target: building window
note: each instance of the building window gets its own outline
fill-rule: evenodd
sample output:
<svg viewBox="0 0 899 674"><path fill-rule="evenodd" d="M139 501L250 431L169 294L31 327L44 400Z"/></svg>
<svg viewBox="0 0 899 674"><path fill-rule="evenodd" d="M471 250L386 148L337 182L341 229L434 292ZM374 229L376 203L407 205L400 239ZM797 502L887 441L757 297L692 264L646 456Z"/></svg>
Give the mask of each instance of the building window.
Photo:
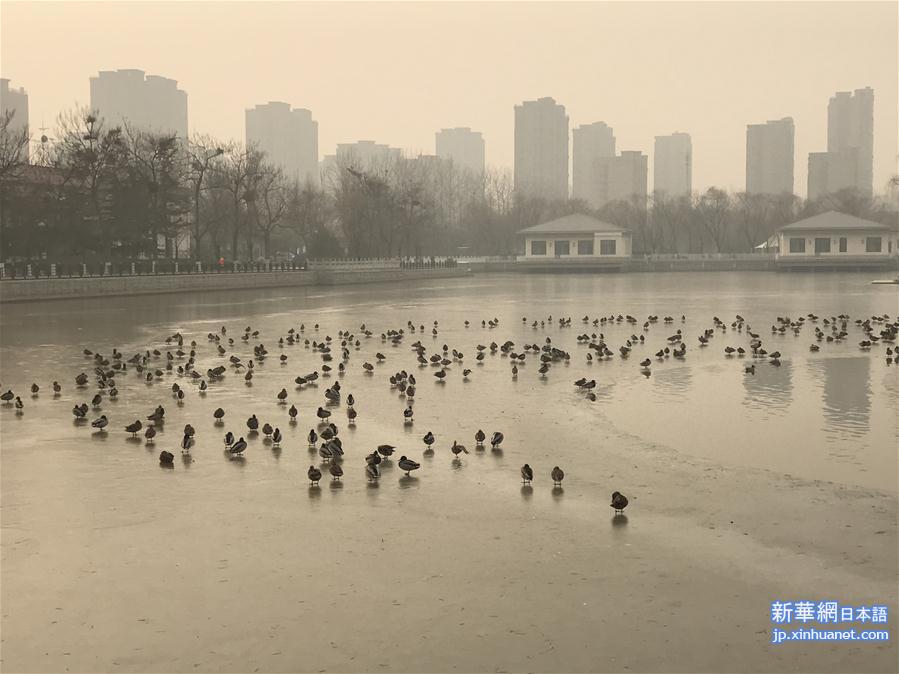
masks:
<svg viewBox="0 0 899 674"><path fill-rule="evenodd" d="M567 240L557 240L554 242L555 254L557 256L566 255L570 255L570 242Z"/></svg>
<svg viewBox="0 0 899 674"><path fill-rule="evenodd" d="M578 255L594 255L594 242L591 238L591 240L579 240L577 243L578 251Z"/></svg>
<svg viewBox="0 0 899 674"><path fill-rule="evenodd" d="M839 252L843 253L847 252L847 238L845 237L840 237L839 242Z"/></svg>
<svg viewBox="0 0 899 674"><path fill-rule="evenodd" d="M804 238L790 238L789 243L789 253L805 253L805 243L806 243Z"/></svg>
<svg viewBox="0 0 899 674"><path fill-rule="evenodd" d="M546 255L547 247L545 240L531 240L531 255Z"/></svg>
<svg viewBox="0 0 899 674"><path fill-rule="evenodd" d="M828 236L828 238L815 238L815 254L830 253L831 249L831 240Z"/></svg>
<svg viewBox="0 0 899 674"><path fill-rule="evenodd" d="M616 240L600 240L600 255L616 255Z"/></svg>
<svg viewBox="0 0 899 674"><path fill-rule="evenodd" d="M866 253L878 253L882 252L882 241L881 237L866 237Z"/></svg>

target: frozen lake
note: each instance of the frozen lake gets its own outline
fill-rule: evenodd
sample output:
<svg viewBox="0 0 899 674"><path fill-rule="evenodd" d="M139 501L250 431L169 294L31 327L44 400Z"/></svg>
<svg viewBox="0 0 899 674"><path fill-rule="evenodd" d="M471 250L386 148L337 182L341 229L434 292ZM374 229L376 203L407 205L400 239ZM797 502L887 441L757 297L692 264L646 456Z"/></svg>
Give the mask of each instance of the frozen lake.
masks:
<svg viewBox="0 0 899 674"><path fill-rule="evenodd" d="M883 343L862 351L855 319L898 312L896 286L871 286L867 274L484 275L405 286L281 289L6 305L0 314L0 379L25 401L24 414L2 407L2 668L7 671L748 671L893 671L897 646L859 642L770 645L770 602L803 599L888 604L895 625L897 556L896 552L898 367L885 364ZM227 363L233 353L246 362L259 341L270 351L249 385L232 368L204 394L173 371L150 385L132 369L116 378L119 396L87 414L111 419L107 434L73 423L72 406L94 396L93 362L81 350L131 354L178 348L163 341L176 331L197 342L197 371ZM319 460L305 442L326 388L336 381L356 398L357 424L347 427L345 402L331 407L345 450L343 482L310 487L305 471ZM513 379L508 356L496 351L477 365L476 346L513 341L515 351L548 340L571 355L540 377L536 355L529 354ZM279 347L277 340L303 324L309 341L334 337L334 373L298 390L293 378L321 368L321 355L301 343ZM223 455L224 431L245 435L250 414L282 430L281 449L252 437L243 462ZM768 349L783 353L779 368L762 359L726 357L725 346L749 348L748 330L729 327L739 313ZM447 346L464 354L440 384L410 346L418 339L431 355ZM123 427L163 404L167 421L152 446L129 438ZM402 368L418 378L413 425L402 423L406 401L387 381ZM808 350L824 318L848 313L847 339ZM374 486L365 481L363 457L384 442L398 447ZM583 334L601 333L616 356L588 363ZM680 328L688 349L684 360L652 356ZM816 314L798 333L771 334L777 316L799 317ZM503 431L502 451L475 450L474 433ZM361 339L338 376L340 329ZM224 324L235 343L222 358L206 335ZM618 489L632 499L625 518L613 518L609 494ZM179 447L184 423L196 427L196 444L184 462ZM409 479L395 464L401 453L423 464ZM697 340L715 317L727 324L702 348ZM572 385L580 377L597 380L593 402ZM518 468L527 461L535 470L533 487L522 487ZM632 335L645 337L624 360L616 351ZM176 454L175 469L162 469L156 457L163 448ZM548 474L555 464L567 472L562 489L554 489ZM380 338L389 328L408 331L397 347ZM620 314L636 316L637 323L591 321ZM456 439L471 451L455 461L449 448ZM73 378L82 371L92 376L89 387L76 390ZM436 435L433 455L423 453L425 432ZM182 406L171 395L174 381L187 391ZM258 339L240 340L246 325L260 332ZM298 424L288 424L287 406L298 407ZM217 406L227 411L223 426L213 424ZM50 384L56 379L64 388L55 399ZM652 358L650 377L638 364ZM649 314L660 318L643 331ZM275 396L286 387L287 405Z"/></svg>

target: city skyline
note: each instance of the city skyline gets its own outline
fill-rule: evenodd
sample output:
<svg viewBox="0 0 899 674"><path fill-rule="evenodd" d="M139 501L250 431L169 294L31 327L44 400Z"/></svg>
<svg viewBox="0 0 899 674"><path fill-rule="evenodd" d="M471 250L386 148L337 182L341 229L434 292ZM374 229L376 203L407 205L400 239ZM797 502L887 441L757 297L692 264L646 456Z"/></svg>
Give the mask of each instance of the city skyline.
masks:
<svg viewBox="0 0 899 674"><path fill-rule="evenodd" d="M894 5L856 2L851 8L813 3L762 5L711 3L700 6L678 3L619 5L579 4L559 13L541 5L488 5L475 7L435 5L427 13L427 20L450 28L474 19L470 46L451 69L441 57L450 46L447 34L428 41L421 31L405 32L404 27L424 17L422 7L381 5L354 7L303 5L253 7L254 15L277 17L275 34L254 52L234 43L245 8L242 3L225 3L211 16L193 3L170 5L129 3L128 11L148 19L133 28L139 36L170 21L180 23L170 46L98 30L83 21L82 3L4 4L2 30L3 77L30 93L31 130L54 126L56 114L89 100L89 78L102 70L132 67L177 80L190 97L190 129L228 140L244 138L244 110L269 100L282 100L311 111L320 124L320 158L348 139L371 139L415 153L434 153L434 133L440 129L467 126L482 133L489 166L513 168L514 106L522 101L551 96L568 110L571 128L603 118L615 131L619 146L652 155L654 137L678 128L692 135L694 187L699 192L713 185L738 191L745 185L745 125L759 119L794 118L796 131L794 191L805 194L808 155L826 148L827 120L822 112L835 92L870 87L875 90L873 187L880 192L896 166L896 106ZM315 45L281 44L281 27L303 27L312 18L347 31L346 43L332 45L343 57L314 60L322 66L284 75L283 66L322 46L321 38L302 31ZM527 54L527 38L515 41L498 28L514 14L522 37L558 28L562 16L571 36L566 54ZM69 51L50 68L30 55L33 48L21 26L46 24L50 42ZM573 61L593 67L625 43L631 44L633 65L620 64L620 73L602 65L588 80L573 73ZM741 22L766 35L766 50L751 62L740 50L741 35L725 27ZM664 22L674 16L687 47L659 61L659 48L672 42ZM619 29L602 44L591 41L580 27L597 20L611 21ZM397 62L398 47L382 37L401 33L401 50L416 50L416 59ZM479 57L490 64L463 74L465 64ZM115 5L103 5L113 21L124 9ZM707 35L700 44L693 23L702 24ZM778 60L792 59L788 72L778 71ZM80 20L81 32L58 30ZM236 82L240 94L223 99L220 91L232 91ZM73 41L82 32L89 43L85 49ZM717 48L727 58L709 59L707 54ZM398 96L401 81L409 87L406 96ZM436 86L437 95L415 95ZM804 29L813 15L815 32Z"/></svg>

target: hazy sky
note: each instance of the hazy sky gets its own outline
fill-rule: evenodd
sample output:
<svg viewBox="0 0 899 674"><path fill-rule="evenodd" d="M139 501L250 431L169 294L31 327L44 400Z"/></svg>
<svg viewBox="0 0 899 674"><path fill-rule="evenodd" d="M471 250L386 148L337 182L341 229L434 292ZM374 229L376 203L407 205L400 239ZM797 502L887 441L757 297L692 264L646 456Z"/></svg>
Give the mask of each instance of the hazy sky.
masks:
<svg viewBox="0 0 899 674"><path fill-rule="evenodd" d="M0 71L29 94L32 127L53 126L58 111L89 100L89 77L101 69L136 68L176 79L189 96L189 127L225 138L244 138L244 109L277 99L311 109L320 126L320 154L333 153L336 143L367 139L433 154L435 130L448 126L469 126L485 134L488 165L513 165L513 105L525 99L552 96L567 108L572 126L603 120L614 128L618 150L639 149L651 156L654 136L684 130L693 136L695 189L714 184L740 190L745 184L745 125L792 115L796 125L796 192L805 194L808 152L826 150L826 105L833 92L872 86L875 90L875 189L880 191L897 165L897 2L814 2L445 3L79 2L3 2L0 6Z"/></svg>

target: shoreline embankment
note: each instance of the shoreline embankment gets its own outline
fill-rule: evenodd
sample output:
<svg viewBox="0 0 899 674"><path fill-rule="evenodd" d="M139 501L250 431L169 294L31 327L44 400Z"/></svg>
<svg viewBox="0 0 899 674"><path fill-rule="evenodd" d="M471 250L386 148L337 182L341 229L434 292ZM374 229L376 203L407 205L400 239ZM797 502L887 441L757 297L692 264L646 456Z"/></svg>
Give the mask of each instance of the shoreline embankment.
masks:
<svg viewBox="0 0 899 674"><path fill-rule="evenodd" d="M161 294L203 291L239 290L259 288L304 287L414 281L468 276L473 272L466 267L425 269L374 269L248 272L232 273L191 273L160 275L136 275L3 280L0 284L0 303L9 303L50 300Z"/></svg>

